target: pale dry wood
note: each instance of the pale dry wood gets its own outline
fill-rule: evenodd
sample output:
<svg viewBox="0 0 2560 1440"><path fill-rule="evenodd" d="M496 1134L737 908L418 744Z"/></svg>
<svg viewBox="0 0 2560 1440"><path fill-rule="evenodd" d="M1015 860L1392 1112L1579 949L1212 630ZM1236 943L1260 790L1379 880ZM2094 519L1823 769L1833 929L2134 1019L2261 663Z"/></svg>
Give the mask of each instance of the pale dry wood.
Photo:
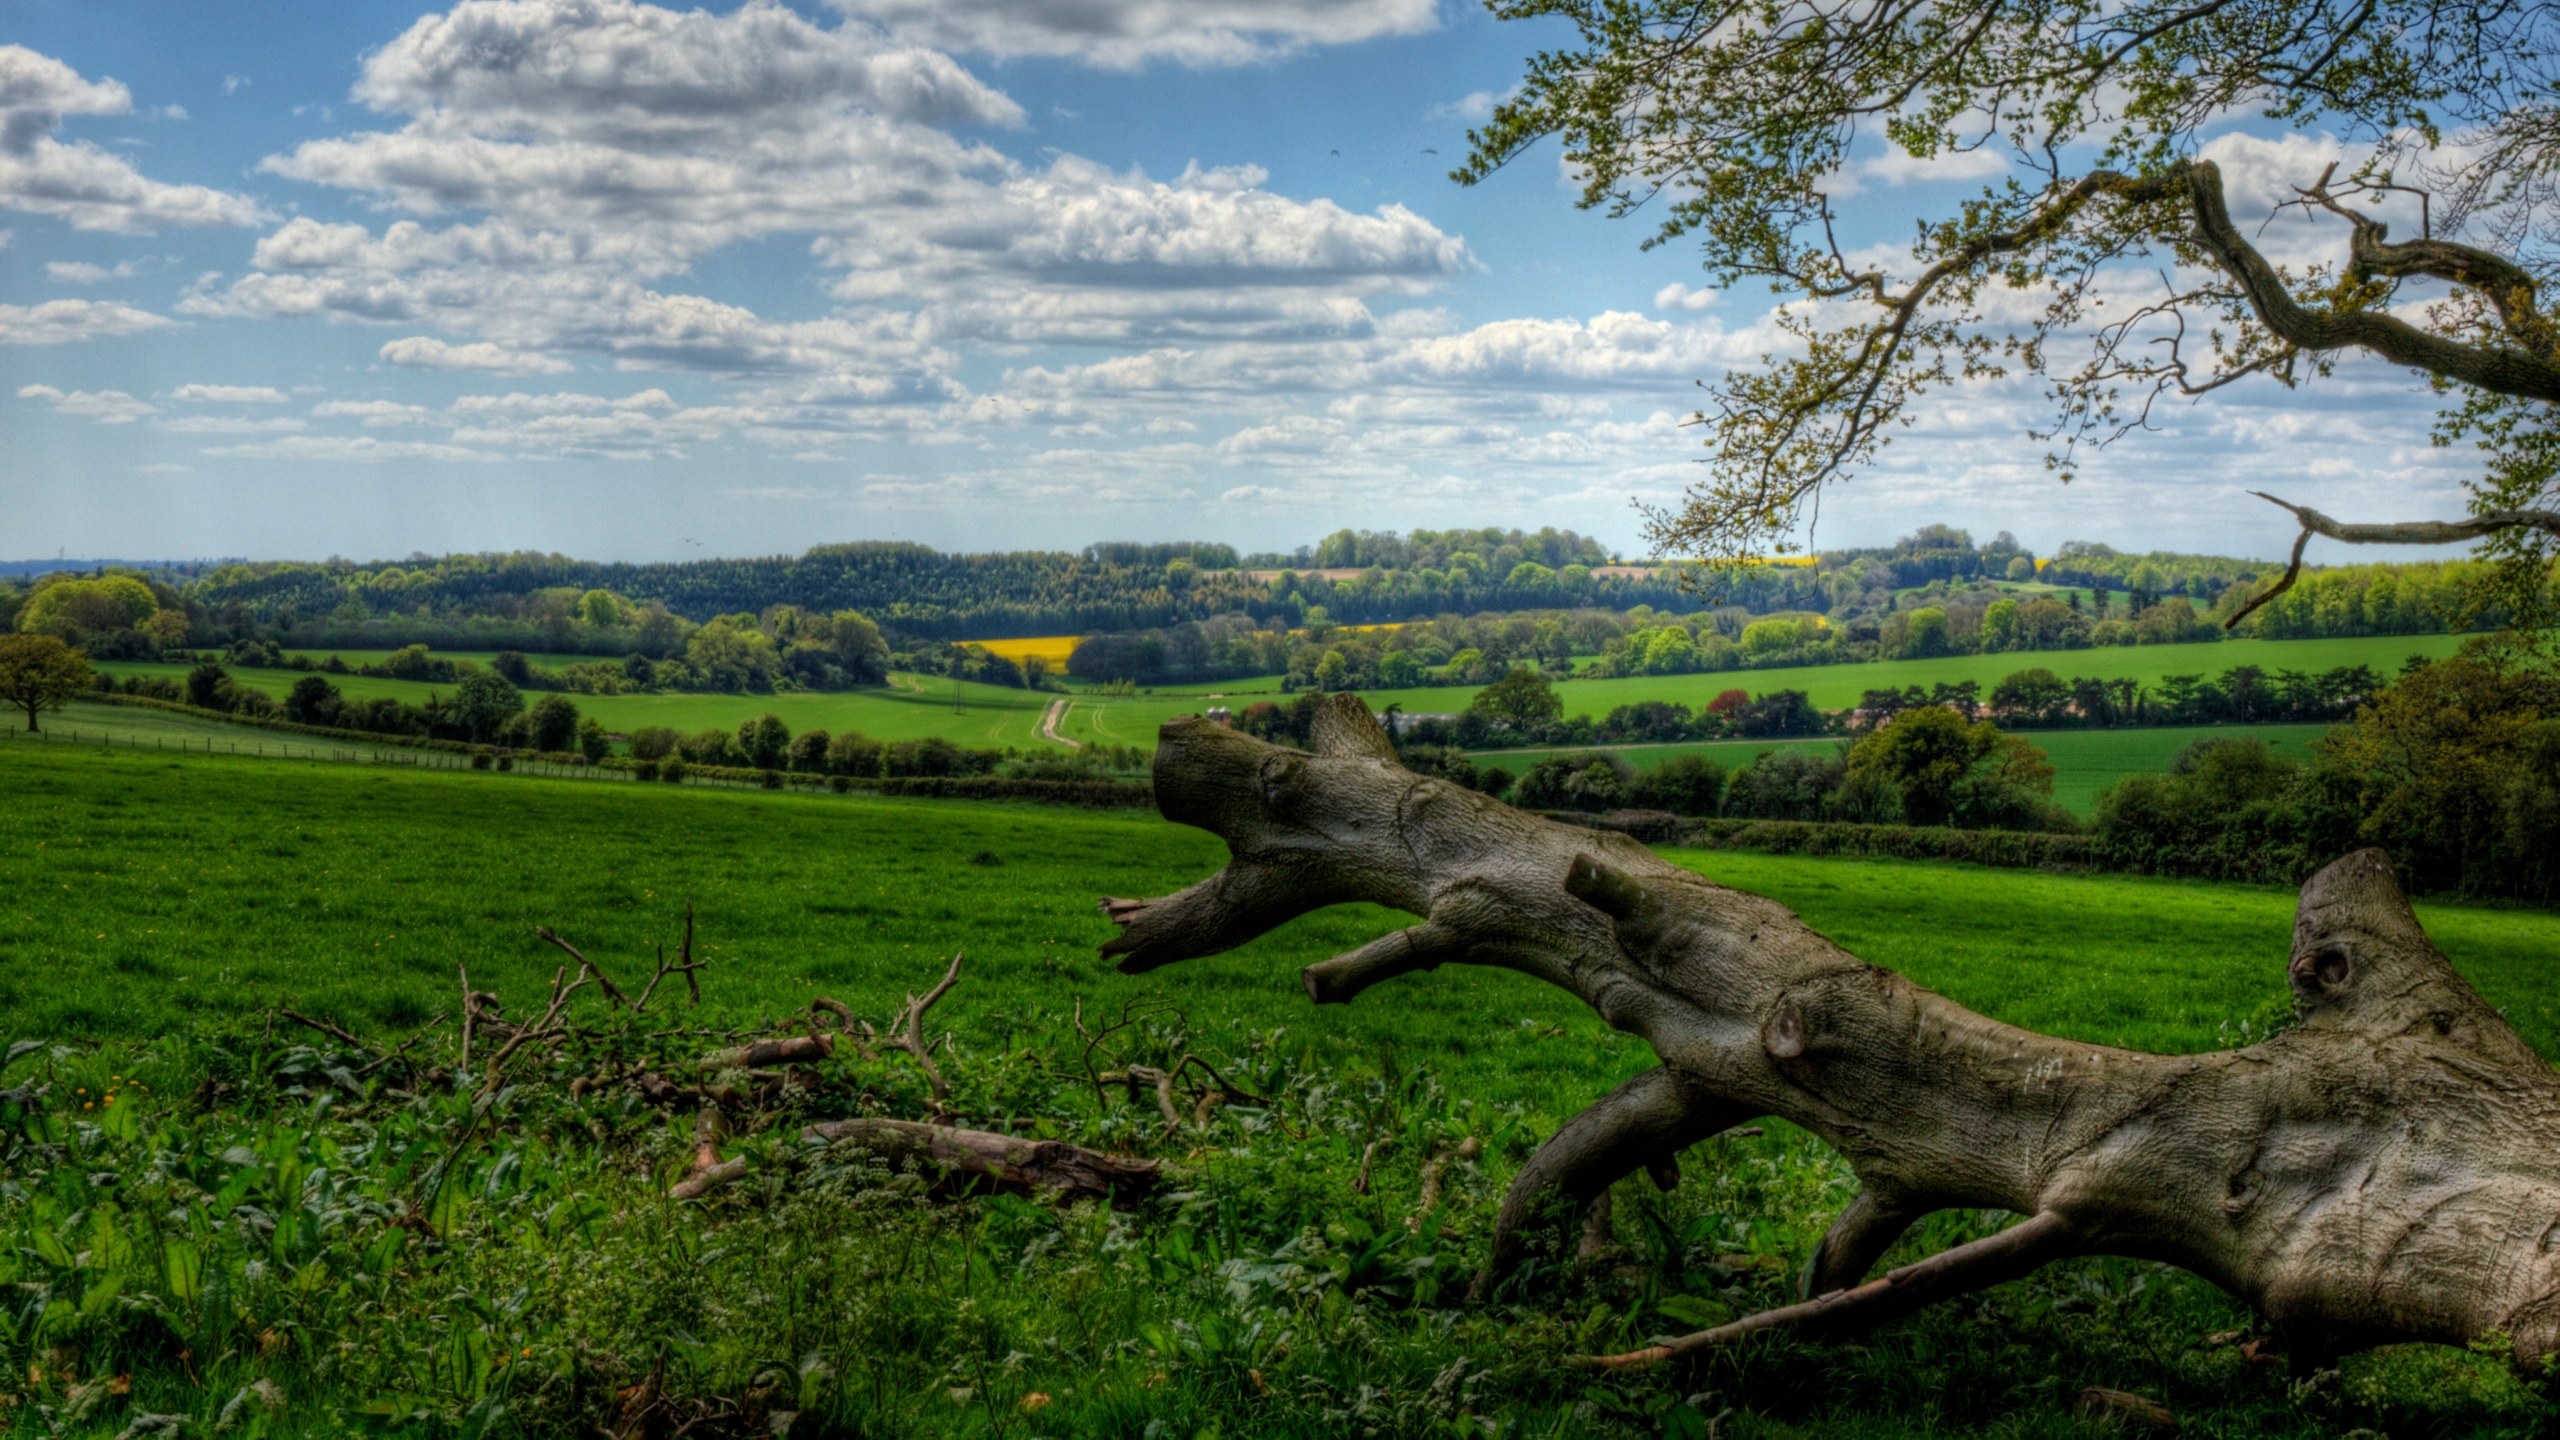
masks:
<svg viewBox="0 0 2560 1440"><path fill-rule="evenodd" d="M2112 1254L2177 1263L2253 1305L2299 1358L2406 1339L2461 1343L2502 1331L2526 1366L2560 1348L2560 1080L2427 942L2379 851L2346 856L2304 886L2288 975L2305 1023L2254 1047L2165 1057L2064 1040L1997 1023L1845 953L1780 906L1681 869L1627 837L1552 824L1404 768L1356 697L1332 697L1319 713L1316 754L1285 750L1195 718L1163 726L1153 779L1162 813L1225 839L1232 859L1218 874L1172 896L1107 904L1123 932L1103 948L1133 973L1234 947L1303 912L1361 900L1421 916L1430 932L1401 952L1383 942L1311 968L1310 994L1331 1000L1426 966L1397 964L1398 954L1505 966L1560 986L1651 1046L1662 1061L1566 1125L1523 1168L1498 1218L1482 1289L1499 1282L1522 1253L1523 1232L1558 1198L1587 1206L1616 1181L1748 1119L1780 1115L1834 1146L1863 1187L1807 1271L1816 1311L1793 1307L1736 1325L1863 1324L2067 1254ZM1863 1288L1864 1273L1915 1218L1946 1208L2011 1210L2026 1223Z"/></svg>

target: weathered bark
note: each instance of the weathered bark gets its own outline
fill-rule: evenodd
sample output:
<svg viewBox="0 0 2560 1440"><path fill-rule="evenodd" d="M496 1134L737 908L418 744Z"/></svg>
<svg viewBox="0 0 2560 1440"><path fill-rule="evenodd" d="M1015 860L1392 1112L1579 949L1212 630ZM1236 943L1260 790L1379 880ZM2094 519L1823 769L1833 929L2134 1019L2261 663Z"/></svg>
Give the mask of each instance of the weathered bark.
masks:
<svg viewBox="0 0 2560 1440"><path fill-rule="evenodd" d="M1160 1180L1159 1163L1117 1156L1060 1141L1030 1139L965 1128L883 1119L853 1119L809 1125L803 1135L860 1145L894 1167L913 1161L999 1187L1065 1200L1100 1199L1125 1208L1146 1196Z"/></svg>
<svg viewBox="0 0 2560 1440"><path fill-rule="evenodd" d="M1228 949L1307 911L1356 899L1411 912L1424 924L1306 970L1311 998L1338 1002L1391 977L1452 962L1500 965L1555 983L1652 1047L1663 1062L1572 1121L1525 1167L1498 1219L1489 1273L1513 1260L1519 1227L1549 1192L1584 1198L1706 1135L1761 1114L1785 1117L1836 1147L1864 1186L1807 1271L1815 1302L1725 1328L1741 1334L1775 1323L1863 1324L2075 1254L2111 1254L2177 1263L2253 1304L2297 1354L2324 1355L2392 1340L2464 1341L2502 1330L2528 1364L2560 1348L2560 1080L2426 941L2379 851L2346 856L2304 886L2288 975L2305 1023L2244 1050L2164 1057L2057 1039L1992 1021L1845 953L1774 902L1712 884L1624 837L1551 824L1402 767L1363 704L1340 696L1324 703L1311 754L1280 749L1196 718L1163 726L1153 779L1164 815L1222 836L1232 859L1217 875L1169 898L1105 903L1125 931L1103 948L1134 972ZM2015 1211L2029 1223L1860 1286L1868 1270L1917 1217L1951 1206Z"/></svg>
<svg viewBox="0 0 2560 1440"><path fill-rule="evenodd" d="M1065 1201L1100 1199L1125 1209L1145 1197L1161 1179L1159 1162L1126 1158L1055 1140L1034 1140L988 1131L887 1119L859 1118L808 1125L802 1130L802 1139L853 1143L895 1168L917 1165L938 1187L959 1181ZM686 1177L667 1192L672 1200L695 1200L719 1190L748 1172L747 1159L719 1160L717 1145L722 1132L717 1111L706 1107L697 1131L697 1156Z"/></svg>

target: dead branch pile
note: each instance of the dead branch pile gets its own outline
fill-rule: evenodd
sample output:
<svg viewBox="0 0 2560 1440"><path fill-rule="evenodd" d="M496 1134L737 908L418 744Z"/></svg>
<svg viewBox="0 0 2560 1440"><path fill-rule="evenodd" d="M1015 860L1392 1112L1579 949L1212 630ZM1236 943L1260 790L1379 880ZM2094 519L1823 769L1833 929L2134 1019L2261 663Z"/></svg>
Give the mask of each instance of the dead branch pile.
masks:
<svg viewBox="0 0 2560 1440"><path fill-rule="evenodd" d="M943 977L921 996L911 992L883 1029L863 1019L847 1004L823 995L771 1027L724 1031L701 1027L642 1028L667 981L681 977L692 1005L702 1002L694 916L689 905L675 959L658 946L653 973L634 995L567 939L547 927L534 933L574 962L557 968L539 1014L519 1022L496 993L474 988L465 969L456 966L462 1004L451 1047L438 1046L445 1016L391 1046L375 1045L334 1022L277 1005L271 1017L317 1032L366 1061L323 1070L350 1090L380 1072L398 1090L456 1089L486 1098L516 1086L564 1081L572 1101L622 1089L663 1111L694 1111L694 1159L667 1193L679 1202L710 1197L753 1168L746 1154L722 1154L730 1141L754 1136L828 1098L859 1109L879 1100L851 1068L825 1068L838 1059L873 1067L903 1055L926 1083L922 1120L861 1116L808 1123L797 1133L805 1144L862 1150L894 1170L922 1175L936 1194L998 1189L1067 1201L1095 1199L1126 1207L1158 1184L1160 1162L963 1125L937 1053L949 1058L952 1035L928 1033L928 1015L957 985L966 954L955 952ZM1202 1124L1215 1103L1264 1103L1227 1084L1206 1062L1189 1055L1167 1072L1136 1064L1105 1078L1092 1071L1087 1043L1087 1077L1150 1089L1177 1131L1176 1097L1193 1100L1176 1082L1194 1067L1212 1081L1195 1098ZM602 1022L573 1013L572 1000L589 990L609 1008ZM659 1053L684 1043L723 1042L672 1063Z"/></svg>

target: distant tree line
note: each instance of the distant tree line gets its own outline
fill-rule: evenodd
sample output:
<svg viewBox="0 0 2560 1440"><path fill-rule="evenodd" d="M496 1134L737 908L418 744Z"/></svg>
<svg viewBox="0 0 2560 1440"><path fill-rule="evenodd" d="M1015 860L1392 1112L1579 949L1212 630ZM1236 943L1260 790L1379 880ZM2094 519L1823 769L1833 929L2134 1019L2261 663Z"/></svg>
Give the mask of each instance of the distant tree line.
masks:
<svg viewBox="0 0 2560 1440"><path fill-rule="evenodd" d="M1678 604L1683 596L1674 574L1591 578L1607 558L1596 545L1570 532L1489 529L1417 533L1425 543L1405 550L1435 563L1380 570L1338 583L1296 573L1261 578L1242 568L1232 547L1208 543L1092 545L1082 552L947 554L903 541L820 546L798 556L637 564L586 561L532 552L411 558L394 564L267 562L221 565L186 587L186 595L220 621L319 630L325 644L349 647L414 626L484 618L534 627L546 636L545 650L600 653L580 627L579 602L590 590L639 597L695 622L787 604L811 612L859 609L897 635L937 641L1144 629L1231 612L1295 620L1311 605L1330 605L1341 619L1365 623L1442 609L1516 608L1591 598L1608 604Z"/></svg>
<svg viewBox="0 0 2560 1440"><path fill-rule="evenodd" d="M2253 736L2213 737L2188 748L2165 773L2130 777L2101 796L2095 829L2121 863L2169 873L2211 874L2291 884L2321 863L2359 845L2382 845L2418 888L2550 905L2560 898L2560 677L2532 657L2474 642L2454 658L2415 664L2324 738L2309 764L2275 755Z"/></svg>
<svg viewBox="0 0 2560 1440"><path fill-rule="evenodd" d="M2131 679L2064 678L2042 667L2016 671L1994 685L1986 702L1977 682L1867 690L1849 720L1856 725L1884 724L1898 714L1928 706L1948 707L1970 717L1981 711L2008 728L2098 728L2131 725L2180 725L2330 722L2349 718L2385 684L2369 666L2357 665L2316 673L2238 665L2209 680L2201 675L2170 675L2151 687Z"/></svg>
<svg viewBox="0 0 2560 1440"><path fill-rule="evenodd" d="M2086 834L2091 858L2108 868L2294 885L2339 854L2367 845L2385 847L2416 889L2550 905L2560 901L2560 678L2546 659L2479 639L2448 660L2413 660L2394 681L2369 687L2305 762L2285 758L2248 732L2206 736L2188 745L2164 772L2133 775L2101 792L2093 821L2085 826L2051 804L2052 765L2029 740L1946 701L1903 708L1844 743L1769 749L1730 773L1710 759L1683 756L1644 772L1604 748L1540 757L1521 776L1448 744L1406 744L1407 767L1499 795L1527 808L1585 812L1660 811L1683 817Z"/></svg>
<svg viewBox="0 0 2560 1440"><path fill-rule="evenodd" d="M1832 550L1729 570L1616 564L1598 543L1567 530L1340 531L1309 547L1241 557L1229 545L1101 543L1080 551L960 555L889 542L816 547L802 555L625 565L528 552L355 561L228 563L195 573L118 570L0 580L0 627L53 633L100 659L225 650L243 638L313 651L424 647L598 658L554 667L569 691L612 694L614 687L749 691L863 685L865 665L813 633L840 615L857 614L881 634L886 666L1041 689L1049 678L967 642L1060 633L1093 637L1081 678L1106 680L1285 674L1294 689L1332 684L1483 683L1511 658L1446 632L1439 649L1313 637L1316 649L1267 637L1436 618L1444 633L1459 618L1618 616L1617 635L1574 637L1594 673L1636 675L2221 638L2220 623L2269 581L2265 562L2162 552L2132 555L2077 541L2042 563L2004 532L1978 545L1966 531L1932 524L1887 546ZM2504 624L2504 612L2475 604L2479 567L2456 562L2315 570L2235 632L2273 637L2427 633ZM612 670L636 655L673 678L645 681Z"/></svg>
<svg viewBox="0 0 2560 1440"><path fill-rule="evenodd" d="M817 726L794 734L778 716L767 713L742 723L733 731L710 727L687 736L669 727L646 727L629 736L629 757L644 769L643 778L661 778L672 764L680 777L687 767L713 767L861 778L966 777L1004 774L1015 778L1059 782L1114 780L1147 772L1151 757L1132 746L1092 745L1073 751L1045 750L1026 756L1011 749L961 747L938 735L889 743L852 731L833 734Z"/></svg>

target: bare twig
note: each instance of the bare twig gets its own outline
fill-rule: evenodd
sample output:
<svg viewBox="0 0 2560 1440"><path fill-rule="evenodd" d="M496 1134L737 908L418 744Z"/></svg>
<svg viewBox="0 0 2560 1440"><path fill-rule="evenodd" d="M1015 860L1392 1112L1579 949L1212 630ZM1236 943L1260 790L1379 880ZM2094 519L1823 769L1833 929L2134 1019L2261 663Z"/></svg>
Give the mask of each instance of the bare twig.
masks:
<svg viewBox="0 0 2560 1440"><path fill-rule="evenodd" d="M657 969L632 1007L635 1014L644 1011L659 984L670 974L682 974L690 992L691 1003L698 1008L701 999L696 972L708 965L708 960L695 960L693 954L694 924L693 906L689 900L686 915L686 926L677 965L669 966L665 961L662 944L656 949Z"/></svg>
<svg viewBox="0 0 2560 1440"><path fill-rule="evenodd" d="M360 1079L385 1067L400 1059L402 1055L415 1045L445 1017L439 1015L430 1021L424 1029L402 1041L390 1051L353 1073Z"/></svg>
<svg viewBox="0 0 2560 1440"><path fill-rule="evenodd" d="M921 999L910 992L902 1013L893 1024L891 1042L912 1055L926 1077L937 1110L949 1098L949 1085L931 1058L931 1046L924 1041L921 1027L925 1015L955 984L965 953L956 951L946 975Z"/></svg>
<svg viewBox="0 0 2560 1440"><path fill-rule="evenodd" d="M279 1005L274 1010L275 1017L294 1022L328 1035L348 1045L367 1052L372 1052L374 1048L342 1028L328 1021L303 1015Z"/></svg>
<svg viewBox="0 0 2560 1440"><path fill-rule="evenodd" d="M717 1107L705 1104L698 1114L696 1128L696 1154L686 1178L670 1189L668 1198L682 1200L698 1198L725 1185L745 1172L747 1163L743 1156L723 1163L719 1157L719 1143L725 1131L725 1124Z"/></svg>
<svg viewBox="0 0 2560 1440"><path fill-rule="evenodd" d="M1585 1369L1639 1368L1738 1340L1765 1329L1820 1327L1835 1323L1874 1324L1915 1310L1935 1301L2020 1277L2051 1261L2076 1252L2081 1241L2062 1216L2047 1210L1991 1236L1962 1245L1891 1272L1880 1279L1623 1354L1577 1357L1570 1363Z"/></svg>
<svg viewBox="0 0 2560 1440"><path fill-rule="evenodd" d="M1471 1162L1481 1155L1484 1144L1479 1137L1469 1136L1453 1149L1438 1151L1424 1166L1416 1209L1406 1222L1407 1231L1419 1234L1426 1217L1439 1207L1445 1175L1452 1162Z"/></svg>
<svg viewBox="0 0 2560 1440"><path fill-rule="evenodd" d="M2508 529L2532 528L2560 536L2560 512L2532 509L2496 511L2458 521L2420 521L2366 524L2343 524L2310 507L2296 505L2264 492L2249 492L2294 514L2302 526L2283 576L2269 589L2250 600L2226 621L2226 629L2237 625L2242 619L2291 588L2298 578L2306 543L2313 534L2351 544L2401 544L2428 545L2462 543Z"/></svg>
<svg viewBox="0 0 2560 1440"><path fill-rule="evenodd" d="M457 968L463 1002L461 1023L460 1066L466 1072L469 1063L475 1016L472 991L465 966L458 961Z"/></svg>

